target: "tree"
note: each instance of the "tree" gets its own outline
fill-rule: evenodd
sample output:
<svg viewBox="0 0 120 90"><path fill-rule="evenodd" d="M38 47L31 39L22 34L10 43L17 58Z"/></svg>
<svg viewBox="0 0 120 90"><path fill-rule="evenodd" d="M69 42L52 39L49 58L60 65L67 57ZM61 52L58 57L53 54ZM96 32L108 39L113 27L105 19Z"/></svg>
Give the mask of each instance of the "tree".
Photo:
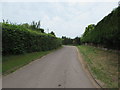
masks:
<svg viewBox="0 0 120 90"><path fill-rule="evenodd" d="M95 25L93 24L89 24L91 25L87 25L89 26L85 28L85 33L84 31L83 37L87 35L90 31L94 29Z"/></svg>
<svg viewBox="0 0 120 90"><path fill-rule="evenodd" d="M81 44L80 37L75 37L73 40L73 44L76 45L80 45Z"/></svg>
<svg viewBox="0 0 120 90"><path fill-rule="evenodd" d="M31 24L31 28L34 29L36 29L36 24L34 20Z"/></svg>
<svg viewBox="0 0 120 90"><path fill-rule="evenodd" d="M37 28L40 28L41 24L40 26L40 21L38 21L37 26Z"/></svg>
<svg viewBox="0 0 120 90"><path fill-rule="evenodd" d="M29 24L27 23L25 23L21 25L24 26L22 27L29 28Z"/></svg>
<svg viewBox="0 0 120 90"><path fill-rule="evenodd" d="M53 35L56 36L54 32L52 31L49 33Z"/></svg>
<svg viewBox="0 0 120 90"><path fill-rule="evenodd" d="M69 45L73 44L73 39L69 38L65 36L62 36L63 41L61 42L65 45Z"/></svg>
<svg viewBox="0 0 120 90"><path fill-rule="evenodd" d="M31 25L32 28L35 29L39 29L40 27L40 21L37 22L33 21Z"/></svg>
<svg viewBox="0 0 120 90"><path fill-rule="evenodd" d="M41 33L44 33L44 29L40 28L39 31L40 29Z"/></svg>

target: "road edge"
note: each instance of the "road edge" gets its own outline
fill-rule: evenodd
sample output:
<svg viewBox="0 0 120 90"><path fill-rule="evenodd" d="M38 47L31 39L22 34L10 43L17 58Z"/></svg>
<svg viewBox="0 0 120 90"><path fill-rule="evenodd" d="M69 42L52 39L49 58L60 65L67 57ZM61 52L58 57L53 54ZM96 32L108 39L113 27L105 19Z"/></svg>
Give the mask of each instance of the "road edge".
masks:
<svg viewBox="0 0 120 90"><path fill-rule="evenodd" d="M85 72L92 83L96 88L101 88L103 87L99 84L90 71L88 65L87 64L82 57L81 53L80 52L77 47L75 47L77 51L77 54L79 61L82 66L82 68Z"/></svg>
<svg viewBox="0 0 120 90"><path fill-rule="evenodd" d="M62 46L56 49L50 50L52 51L44 55L37 59L33 60L32 61L20 66L21 67L19 67L12 72L7 73L2 75L2 77L4 77L10 74L14 73L19 70L23 69L27 66L33 63L34 62L35 62L41 59L46 57L48 55L55 52L56 51L64 47Z"/></svg>

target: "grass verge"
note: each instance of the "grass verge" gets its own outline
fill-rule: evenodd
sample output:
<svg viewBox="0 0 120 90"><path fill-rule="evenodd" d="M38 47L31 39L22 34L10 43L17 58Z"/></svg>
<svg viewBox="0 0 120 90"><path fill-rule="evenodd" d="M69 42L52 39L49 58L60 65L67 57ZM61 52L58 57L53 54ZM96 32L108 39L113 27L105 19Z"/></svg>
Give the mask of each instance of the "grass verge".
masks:
<svg viewBox="0 0 120 90"><path fill-rule="evenodd" d="M18 55L3 56L2 59L2 74L5 75L9 74L9 73L13 72L23 66L39 58L40 58L45 55L53 51L54 51L56 50L53 50L49 51L35 52L29 53Z"/></svg>
<svg viewBox="0 0 120 90"><path fill-rule="evenodd" d="M89 67L90 70L93 75L99 82L102 86L102 87L107 88L118 88L118 72L119 74L118 69L118 59L120 55L120 54L116 53L117 52L107 51L94 47L90 46L80 45L82 46L77 46L79 50L82 54L83 57L85 61Z"/></svg>

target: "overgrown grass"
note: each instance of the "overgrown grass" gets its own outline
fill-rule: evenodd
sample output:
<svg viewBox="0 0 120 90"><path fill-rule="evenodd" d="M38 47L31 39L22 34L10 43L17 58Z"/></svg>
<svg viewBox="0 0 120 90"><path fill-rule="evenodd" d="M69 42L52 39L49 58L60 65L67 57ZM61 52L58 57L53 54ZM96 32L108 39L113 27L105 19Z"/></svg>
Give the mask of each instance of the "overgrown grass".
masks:
<svg viewBox="0 0 120 90"><path fill-rule="evenodd" d="M115 52L110 51L106 51L101 49L95 48L97 47L87 46L82 45L77 47L79 48L79 49L82 54L84 59L87 63L91 72L98 81L99 79L102 83L102 86L108 88L118 88L118 72L119 74L118 69L118 59L120 55L120 54L119 54Z"/></svg>
<svg viewBox="0 0 120 90"><path fill-rule="evenodd" d="M37 52L29 53L18 55L4 56L2 58L2 74L5 75L9 73L13 72L17 69L31 62L32 61L42 57L43 56L53 51L52 49L51 51L47 51Z"/></svg>

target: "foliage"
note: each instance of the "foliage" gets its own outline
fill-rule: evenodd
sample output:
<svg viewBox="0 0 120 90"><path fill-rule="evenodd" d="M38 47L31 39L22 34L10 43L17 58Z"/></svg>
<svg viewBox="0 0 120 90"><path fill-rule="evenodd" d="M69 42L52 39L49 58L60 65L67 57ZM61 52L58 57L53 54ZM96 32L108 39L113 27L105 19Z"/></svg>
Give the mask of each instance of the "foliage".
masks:
<svg viewBox="0 0 120 90"><path fill-rule="evenodd" d="M73 44L73 39L65 37L66 36L62 36L63 41L61 42L65 45L69 45Z"/></svg>
<svg viewBox="0 0 120 90"><path fill-rule="evenodd" d="M56 36L54 32L52 30L50 34L54 36Z"/></svg>
<svg viewBox="0 0 120 90"><path fill-rule="evenodd" d="M58 47L62 44L62 40L61 39L54 36L50 34L42 33L35 30L29 29L31 28L26 28L27 25L28 27L31 25L26 24L22 25L18 25L5 23L3 21L2 26L2 42L3 40L2 45L3 43L2 47L2 51L3 55L12 54L20 54L28 52L44 51L45 51L54 49Z"/></svg>
<svg viewBox="0 0 120 90"><path fill-rule="evenodd" d="M80 45L81 44L80 37L76 37L73 39L63 36L62 37L63 41L61 42L65 45Z"/></svg>
<svg viewBox="0 0 120 90"><path fill-rule="evenodd" d="M81 44L81 40L80 37L75 37L73 40L73 44L76 45L80 45Z"/></svg>
<svg viewBox="0 0 120 90"><path fill-rule="evenodd" d="M89 26L88 24L88 28L87 26L83 35L84 38L86 36L94 29L95 25L94 24L90 24Z"/></svg>
<svg viewBox="0 0 120 90"><path fill-rule="evenodd" d="M86 29L81 39L82 43L91 43L95 45L100 45L104 47L116 49L120 49L120 31L118 26L120 26L119 23L120 25L119 20L120 22L120 14L119 16L120 12L120 7L119 7L115 9L109 14L110 15L104 17L100 22L98 22L96 26L88 25L90 26L86 27Z"/></svg>

